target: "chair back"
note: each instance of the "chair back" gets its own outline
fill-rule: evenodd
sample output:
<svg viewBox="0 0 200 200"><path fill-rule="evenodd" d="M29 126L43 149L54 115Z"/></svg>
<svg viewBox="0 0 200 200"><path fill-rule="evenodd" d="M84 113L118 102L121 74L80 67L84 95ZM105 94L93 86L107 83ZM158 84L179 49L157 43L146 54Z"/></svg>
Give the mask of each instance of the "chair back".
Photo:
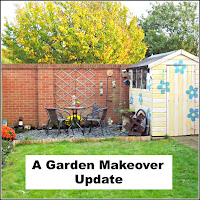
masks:
<svg viewBox="0 0 200 200"><path fill-rule="evenodd" d="M104 108L102 108L102 114L100 119L103 120L104 120L107 114L108 107Z"/></svg>
<svg viewBox="0 0 200 200"><path fill-rule="evenodd" d="M49 120L53 121L51 122L58 121L57 110L56 108L47 108L45 107L47 114L49 118Z"/></svg>
<svg viewBox="0 0 200 200"><path fill-rule="evenodd" d="M93 112L93 117L97 117L98 119L99 115L100 111L101 113L101 106L99 105L93 105L92 114Z"/></svg>

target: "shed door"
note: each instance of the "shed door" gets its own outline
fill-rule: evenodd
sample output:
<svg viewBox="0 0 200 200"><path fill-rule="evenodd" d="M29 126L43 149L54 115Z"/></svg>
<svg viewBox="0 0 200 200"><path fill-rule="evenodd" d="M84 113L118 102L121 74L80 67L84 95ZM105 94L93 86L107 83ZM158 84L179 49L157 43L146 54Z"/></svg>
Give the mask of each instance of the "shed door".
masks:
<svg viewBox="0 0 200 200"><path fill-rule="evenodd" d="M172 136L187 135L191 135L195 134L195 122L194 124L195 116L195 96L196 92L195 87L195 66L191 66L181 65L179 66L167 66L167 80L170 84L170 90L167 94L167 135Z"/></svg>

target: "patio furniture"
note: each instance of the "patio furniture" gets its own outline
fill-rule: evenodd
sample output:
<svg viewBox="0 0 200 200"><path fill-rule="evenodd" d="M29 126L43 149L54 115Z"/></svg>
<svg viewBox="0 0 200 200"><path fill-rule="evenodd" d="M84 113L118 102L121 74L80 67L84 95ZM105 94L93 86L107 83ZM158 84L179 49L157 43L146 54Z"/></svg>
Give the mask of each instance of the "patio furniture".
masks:
<svg viewBox="0 0 200 200"><path fill-rule="evenodd" d="M79 119L78 121L77 115L77 111L80 110L85 109L85 107L65 107L67 108L63 108L67 110L72 110L73 114L72 117L73 115L72 121L71 119L71 124L69 128L70 129L71 127L73 131L73 126L75 123L78 127L78 130L80 128L83 133L83 130L81 126L80 125L80 121ZM79 123L77 122L79 121Z"/></svg>
<svg viewBox="0 0 200 200"><path fill-rule="evenodd" d="M50 108L44 107L46 111L49 118L46 129L46 133L48 136L49 132L49 127L51 123L55 123L58 128L58 131L57 136L61 133L60 129L64 121L65 123L66 119L67 121L71 121L71 114L68 112L64 110L55 108ZM68 118L64 117L61 112L64 112L64 113L68 115ZM65 131L68 132L68 128L67 130L65 125ZM58 111L62 111L60 112Z"/></svg>
<svg viewBox="0 0 200 200"><path fill-rule="evenodd" d="M99 105L92 105L85 108L85 109L80 112L80 116L85 120L85 126L86 124L86 119L89 118L97 118L98 120L99 116L99 115L101 111L101 106ZM84 113L90 109L92 108L91 112L87 114ZM84 127L84 131L85 133L85 129Z"/></svg>
<svg viewBox="0 0 200 200"><path fill-rule="evenodd" d="M99 114L101 111L101 106L99 105L91 105L93 106L89 106L85 108L85 109L81 111L80 115L83 119L90 118L99 118ZM89 109L92 108L92 112L86 115L83 115L85 111L87 111Z"/></svg>
<svg viewBox="0 0 200 200"><path fill-rule="evenodd" d="M92 116L97 116L98 113L98 119L97 117L93 118L91 117L91 113L89 113L85 119L86 120L84 128L84 134L85 132L85 128L88 121L90 122L90 128L89 132L90 134L93 124L93 122L97 122L100 125L102 134L104 135L103 132L103 126L106 127L105 121L107 114L108 107L104 108L101 108L92 113L94 115ZM99 116L100 113L102 113L100 117ZM106 131L108 134L107 130L106 128Z"/></svg>

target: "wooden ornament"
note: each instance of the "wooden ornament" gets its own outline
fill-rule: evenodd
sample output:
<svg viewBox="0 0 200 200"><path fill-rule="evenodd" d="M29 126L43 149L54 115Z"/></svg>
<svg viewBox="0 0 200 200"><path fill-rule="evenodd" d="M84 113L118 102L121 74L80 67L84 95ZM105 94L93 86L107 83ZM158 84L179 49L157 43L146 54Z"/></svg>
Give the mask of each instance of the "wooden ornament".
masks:
<svg viewBox="0 0 200 200"><path fill-rule="evenodd" d="M112 76L113 74L113 70L108 70L107 72L107 76Z"/></svg>

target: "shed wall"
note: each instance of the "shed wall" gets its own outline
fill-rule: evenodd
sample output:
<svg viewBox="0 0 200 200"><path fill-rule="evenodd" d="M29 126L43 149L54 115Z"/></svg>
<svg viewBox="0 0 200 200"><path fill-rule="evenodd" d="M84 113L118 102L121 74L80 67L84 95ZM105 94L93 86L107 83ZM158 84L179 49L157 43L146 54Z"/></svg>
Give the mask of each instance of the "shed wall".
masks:
<svg viewBox="0 0 200 200"><path fill-rule="evenodd" d="M152 132L152 136L161 136L168 135L173 136L190 135L199 133L199 127L198 118L195 118L195 121L193 121L188 117L191 107L193 110L198 109L199 103L199 97L190 99L186 92L191 85L195 88L199 88L199 72L198 63L183 55L179 55L163 63L152 68L151 71L153 80L152 83L152 96L153 100L152 109L152 121L151 126ZM175 68L174 64L179 62L187 66L182 75L181 72L175 73L176 66ZM162 86L161 80L164 84L168 83L167 89L163 86L164 89L158 89L160 84ZM178 69L182 69L181 65ZM161 91L163 90L163 94Z"/></svg>
<svg viewBox="0 0 200 200"><path fill-rule="evenodd" d="M198 88L198 95L199 93L199 65L200 64L196 65L195 70L195 87ZM199 119L196 119L195 122L195 134L199 134ZM195 97L195 109L199 109L199 95L196 99Z"/></svg>
<svg viewBox="0 0 200 200"><path fill-rule="evenodd" d="M162 85L161 81L163 81L163 83L166 83L166 65L157 65L151 69L152 79L152 109L151 132L152 136L165 136L166 134L167 126L167 122L166 117L167 119L166 100L166 90L158 89L159 88L157 87Z"/></svg>

